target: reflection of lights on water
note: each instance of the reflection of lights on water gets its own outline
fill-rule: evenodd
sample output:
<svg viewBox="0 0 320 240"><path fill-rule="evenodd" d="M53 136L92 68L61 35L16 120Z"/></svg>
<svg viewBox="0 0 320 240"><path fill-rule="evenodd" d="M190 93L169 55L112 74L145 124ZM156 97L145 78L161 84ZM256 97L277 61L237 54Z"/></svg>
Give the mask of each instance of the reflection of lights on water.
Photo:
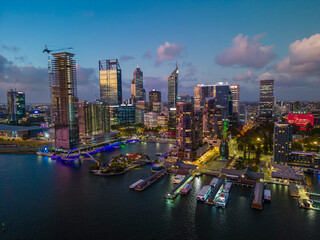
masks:
<svg viewBox="0 0 320 240"><path fill-rule="evenodd" d="M194 182L194 186L197 191L200 190L202 183L202 181L200 177L195 177Z"/></svg>

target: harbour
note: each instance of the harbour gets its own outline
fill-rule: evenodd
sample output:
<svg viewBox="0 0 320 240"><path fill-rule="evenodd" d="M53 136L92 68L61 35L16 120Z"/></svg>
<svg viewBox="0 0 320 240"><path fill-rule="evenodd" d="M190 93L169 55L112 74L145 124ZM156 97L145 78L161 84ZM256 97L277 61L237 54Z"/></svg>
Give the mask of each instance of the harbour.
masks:
<svg viewBox="0 0 320 240"><path fill-rule="evenodd" d="M0 193L2 197L0 204L0 219L6 221L6 238L11 239L22 239L26 234L34 239L81 239L84 234L89 234L91 238L109 238L146 239L158 239L205 239L209 236L216 239L231 238L236 234L241 239L245 238L251 234L259 234L268 226L274 229L267 238L300 239L305 237L315 240L320 233L317 223L320 219L318 212L298 208L297 200L290 196L289 187L281 185L267 184L267 188L272 191L272 204L264 204L263 211L252 210L250 196L253 189L245 186L232 185L226 209L217 208L206 204L197 203L196 198L202 187L211 183L213 176L206 175L195 176L192 182L192 187L186 195L179 195L173 200L162 197L178 185L172 183L174 176L166 174L142 192L130 190L129 186L140 179L146 179L151 176L150 165L142 166L132 170L123 175L107 178L97 177L87 171L92 162L84 161L81 165L75 164L64 164L46 157L31 155L0 155ZM153 152L165 152L166 145L136 143L111 152L101 152L96 156L105 161L116 155L140 151L144 151L153 158ZM306 176L309 187L309 191L315 193L320 192L320 178L313 176ZM283 232L277 221L289 224L303 224L305 228L298 228L288 232ZM70 225L74 226L72 233L67 229ZM248 225L254 226L254 230L243 227ZM43 221L44 212L49 218ZM112 208L101 208L112 204ZM182 232L181 225L187 230ZM31 221L25 222L26 217ZM147 231L142 235L142 230ZM49 224L50 230L46 230ZM166 228L165 232L160 230Z"/></svg>

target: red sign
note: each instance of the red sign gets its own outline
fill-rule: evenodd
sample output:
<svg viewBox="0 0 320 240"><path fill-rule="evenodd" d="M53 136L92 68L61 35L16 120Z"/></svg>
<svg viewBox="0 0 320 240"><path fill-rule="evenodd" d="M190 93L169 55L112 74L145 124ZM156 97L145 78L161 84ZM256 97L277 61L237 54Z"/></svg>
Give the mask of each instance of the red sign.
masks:
<svg viewBox="0 0 320 240"><path fill-rule="evenodd" d="M300 130L306 130L306 128L305 128L309 122L313 127L314 123L314 115L310 113L288 113L287 120L287 122L291 124L295 124L300 127Z"/></svg>

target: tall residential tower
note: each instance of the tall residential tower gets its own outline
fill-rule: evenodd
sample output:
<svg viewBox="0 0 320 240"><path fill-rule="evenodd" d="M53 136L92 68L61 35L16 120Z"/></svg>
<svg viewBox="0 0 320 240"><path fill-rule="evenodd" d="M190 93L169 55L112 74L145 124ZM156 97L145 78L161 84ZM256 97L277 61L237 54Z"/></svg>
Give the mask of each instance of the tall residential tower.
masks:
<svg viewBox="0 0 320 240"><path fill-rule="evenodd" d="M274 99L274 80L261 80L260 83L260 96L259 113L259 117L260 121L267 121L267 120L272 118L273 113Z"/></svg>
<svg viewBox="0 0 320 240"><path fill-rule="evenodd" d="M52 93L53 108L53 112L55 131L55 148L71 149L77 147L79 143L79 131L78 116L76 102L78 102L77 93L76 64L76 62L73 58L75 54L64 52L52 54L54 58L52 61Z"/></svg>
<svg viewBox="0 0 320 240"><path fill-rule="evenodd" d="M139 65L138 64L134 73L133 71L133 79L131 85L131 98L135 101L145 101L146 99L146 93L144 88L143 87L143 73L140 69Z"/></svg>

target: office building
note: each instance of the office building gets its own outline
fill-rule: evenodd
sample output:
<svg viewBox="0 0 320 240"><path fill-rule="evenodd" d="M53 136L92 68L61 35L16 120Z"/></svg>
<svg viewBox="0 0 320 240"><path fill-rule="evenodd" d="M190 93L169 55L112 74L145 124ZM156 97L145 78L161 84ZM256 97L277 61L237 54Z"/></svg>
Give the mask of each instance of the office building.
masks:
<svg viewBox="0 0 320 240"><path fill-rule="evenodd" d="M122 80L121 69L119 63L117 59L114 59L110 60L100 60L99 63L99 67L100 89L100 100L109 104L110 105L120 105L122 102Z"/></svg>
<svg viewBox="0 0 320 240"><path fill-rule="evenodd" d="M76 62L73 58L75 54L64 52L53 54L52 65L52 100L53 120L55 128L55 148L71 149L77 147L79 144L79 132L78 115L76 103L78 102L77 93L76 64Z"/></svg>
<svg viewBox="0 0 320 240"><path fill-rule="evenodd" d="M156 103L161 103L161 93L160 91L156 89L152 89L149 93L149 102L150 110L153 111L153 103L158 102Z"/></svg>
<svg viewBox="0 0 320 240"><path fill-rule="evenodd" d="M20 121L24 118L26 117L25 95L25 92L19 92L12 89L11 90L7 92L8 110L9 118L10 122L11 122L15 123Z"/></svg>
<svg viewBox="0 0 320 240"><path fill-rule="evenodd" d="M205 98L210 97L214 97L215 95L215 85L209 85L199 84L195 87L194 88L194 107L197 111L198 110L205 105Z"/></svg>
<svg viewBox="0 0 320 240"><path fill-rule="evenodd" d="M178 90L178 67L177 65L175 69L172 73L168 78L168 108L175 108L177 104Z"/></svg>
<svg viewBox="0 0 320 240"><path fill-rule="evenodd" d="M273 115L274 97L274 80L261 80L260 83L260 94L259 113L259 120L262 121L267 121L271 119L272 119Z"/></svg>
<svg viewBox="0 0 320 240"><path fill-rule="evenodd" d="M193 96L190 96L186 94L182 95L179 95L177 99L178 102L189 102L194 103L194 99Z"/></svg>
<svg viewBox="0 0 320 240"><path fill-rule="evenodd" d="M144 88L143 87L143 73L140 68L138 64L137 67L135 71L133 73L133 79L131 85L131 98L135 101L145 101L146 99L146 93Z"/></svg>
<svg viewBox="0 0 320 240"><path fill-rule="evenodd" d="M217 99L215 98L206 98L205 101L205 105L203 108L203 138L207 140L218 139L222 139L223 135L223 122L226 121L226 108L222 106L217 104Z"/></svg>
<svg viewBox="0 0 320 240"><path fill-rule="evenodd" d="M286 164L290 161L291 155L292 132L292 127L290 124L286 123L275 123L274 128L274 147L273 151L274 155L274 162L280 164Z"/></svg>
<svg viewBox="0 0 320 240"><path fill-rule="evenodd" d="M91 136L105 134L109 132L110 132L110 126L109 105L106 103L98 101L91 102L85 101L83 101L78 104L79 125L79 129L80 135L85 136Z"/></svg>
<svg viewBox="0 0 320 240"><path fill-rule="evenodd" d="M232 84L231 83L230 88L232 94L233 100L232 98L233 102L233 113L238 113L239 116L240 112L240 85L238 84Z"/></svg>
<svg viewBox="0 0 320 240"><path fill-rule="evenodd" d="M132 103L129 102L125 103L124 103L119 106L119 124L121 125L125 125L134 124L135 122L135 105L131 102Z"/></svg>

